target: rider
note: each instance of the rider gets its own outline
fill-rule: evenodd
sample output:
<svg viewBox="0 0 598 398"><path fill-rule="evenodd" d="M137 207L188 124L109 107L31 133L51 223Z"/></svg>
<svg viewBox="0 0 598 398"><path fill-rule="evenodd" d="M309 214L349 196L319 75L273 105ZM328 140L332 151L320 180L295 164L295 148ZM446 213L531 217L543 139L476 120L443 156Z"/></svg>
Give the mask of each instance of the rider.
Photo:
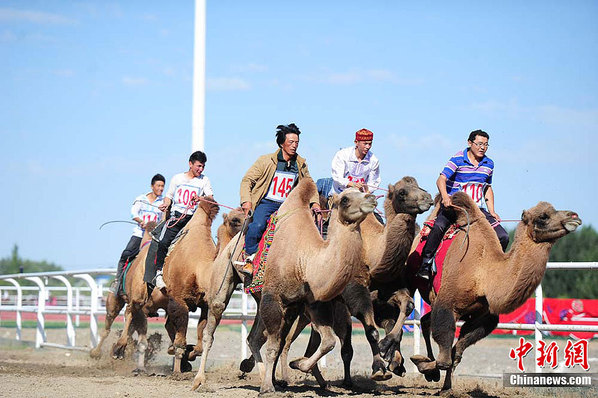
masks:
<svg viewBox="0 0 598 398"><path fill-rule="evenodd" d="M495 211L494 206L494 193L491 185L494 166L494 162L485 154L488 148L489 134L481 130L475 130L470 133L467 148L453 156L442 171L436 182L442 200L440 210L422 251L422 264L416 276L426 279L430 279L435 253L447 229L454 221L454 217L448 209L451 205L451 195L462 190L469 195L480 208L482 212L493 227L498 237L504 252L509 242L508 234L499 223L501 219Z"/></svg>
<svg viewBox="0 0 598 398"><path fill-rule="evenodd" d="M122 285L121 280L125 265L136 256L140 250L140 246L147 222L153 221L157 223L161 221L163 213L158 207L163 203L163 198L162 194L165 186L165 178L160 174L155 174L151 180L151 190L149 193L140 195L134 200L131 210L131 218L138 224L133 228L133 233L126 247L123 251L117 266L117 271L115 279L110 288L111 293L118 294Z"/></svg>
<svg viewBox="0 0 598 398"><path fill-rule="evenodd" d="M350 187L354 187L363 192L369 192L374 190L379 187L381 181L378 158L370 151L373 140L373 132L367 129L360 129L355 134L354 146L341 149L336 153L332 161L332 178L333 182L330 196L334 193L338 194ZM383 220L376 211L374 214L379 221L383 224Z"/></svg>
<svg viewBox="0 0 598 398"><path fill-rule="evenodd" d="M268 219L280 206L288 196L292 188L302 179L307 177L311 178L307 167L306 160L297 154L299 142L300 129L292 122L290 125L277 125L276 141L280 149L273 153L259 157L246 173L241 182L240 189L240 200L242 208L246 215L253 209L253 218L248 227L245 237L245 244L246 262L241 271L251 277L253 270L253 261L258 248L259 242L267 226ZM318 196L316 192L310 200L311 209L320 209Z"/></svg>
<svg viewBox="0 0 598 398"><path fill-rule="evenodd" d="M364 192L370 192L370 188L374 191L380 184L381 180L379 168L379 162L377 158L370 150L372 146L373 138L373 132L366 129L360 129L355 134L354 146L341 149L335 155L332 161L332 167L333 189L337 195L347 188L351 187L355 187Z"/></svg>
<svg viewBox="0 0 598 398"><path fill-rule="evenodd" d="M161 223L153 232L154 237L159 237L159 241L152 240L146 260L146 267L144 281L149 284L154 284L157 288L162 289L166 287L162 275L162 270L169 246L177 235L190 220L196 209L200 196L213 196L213 191L209 179L203 173L207 159L206 154L200 150L192 153L189 159L189 168L187 172L177 174L172 178L163 203L159 208L165 212L172 203L171 218Z"/></svg>

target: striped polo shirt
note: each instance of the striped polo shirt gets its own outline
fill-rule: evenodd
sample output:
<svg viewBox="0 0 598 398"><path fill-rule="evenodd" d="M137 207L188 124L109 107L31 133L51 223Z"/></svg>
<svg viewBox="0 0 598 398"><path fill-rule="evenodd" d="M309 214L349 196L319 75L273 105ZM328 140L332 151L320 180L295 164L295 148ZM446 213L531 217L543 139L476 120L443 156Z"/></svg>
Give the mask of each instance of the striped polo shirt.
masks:
<svg viewBox="0 0 598 398"><path fill-rule="evenodd" d="M459 191L465 191L474 201L480 207L485 207L484 194L488 186L491 186L494 166L494 162L490 158L486 156L479 162L478 166L474 166L468 158L467 154L468 148L464 150L460 151L450 159L440 174L446 175L447 180L446 185L448 194L451 195Z"/></svg>

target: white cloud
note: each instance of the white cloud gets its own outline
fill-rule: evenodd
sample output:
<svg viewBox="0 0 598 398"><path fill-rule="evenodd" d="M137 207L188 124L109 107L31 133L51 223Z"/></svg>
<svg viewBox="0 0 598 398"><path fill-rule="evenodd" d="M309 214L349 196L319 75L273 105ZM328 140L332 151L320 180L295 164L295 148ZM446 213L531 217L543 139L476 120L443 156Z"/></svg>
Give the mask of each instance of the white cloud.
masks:
<svg viewBox="0 0 598 398"><path fill-rule="evenodd" d="M247 63L249 64L241 65L237 65L232 67L231 70L236 73L251 72L265 72L269 70L268 66L260 64L254 63Z"/></svg>
<svg viewBox="0 0 598 398"><path fill-rule="evenodd" d="M17 22L21 22L21 21L39 24L73 24L78 22L74 20L61 15L37 11L27 10L21 10L9 8L0 8L0 21Z"/></svg>
<svg viewBox="0 0 598 398"><path fill-rule="evenodd" d="M142 86L147 84L148 83L147 79L139 77L130 77L126 76L122 78L122 83L127 86Z"/></svg>
<svg viewBox="0 0 598 398"><path fill-rule="evenodd" d="M234 77L231 78L227 77L223 77L219 78L207 78L207 89L215 91L241 91L248 90L252 87L248 82L240 78Z"/></svg>

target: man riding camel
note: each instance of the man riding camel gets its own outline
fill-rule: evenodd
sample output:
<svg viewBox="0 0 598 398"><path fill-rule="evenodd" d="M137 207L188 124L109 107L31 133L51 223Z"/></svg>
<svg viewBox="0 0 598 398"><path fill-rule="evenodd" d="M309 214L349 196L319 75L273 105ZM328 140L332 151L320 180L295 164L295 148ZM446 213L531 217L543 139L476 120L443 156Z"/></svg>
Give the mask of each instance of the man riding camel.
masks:
<svg viewBox="0 0 598 398"><path fill-rule="evenodd" d="M208 158L203 151L196 151L189 157L189 168L187 172L177 174L172 178L160 210L165 211L172 205L170 219L159 224L152 233L154 237L159 237L157 243L153 238L147 255L144 281L160 289L166 288L162 274L162 270L169 246L177 235L191 219L196 209L196 205L202 196L213 196L213 191L208 177L202 174Z"/></svg>
<svg viewBox="0 0 598 398"><path fill-rule="evenodd" d="M119 294L122 285L121 281L123 272L126 265L136 257L140 250L140 246L145 229L147 223L151 221L158 223L160 222L164 214L158 207L163 204L163 198L162 194L165 186L165 178L160 174L155 174L151 180L151 192L140 195L134 200L131 210L131 219L137 223L133 230L133 233L126 247L123 251L117 266L117 271L115 279L109 290L115 294Z"/></svg>
<svg viewBox="0 0 598 398"><path fill-rule="evenodd" d="M494 162L485 154L488 148L489 135L485 131L475 130L470 133L468 140L468 146L465 150L460 151L451 158L442 171L436 182L442 200L440 210L422 251L422 264L416 276L430 280L433 269L433 263L436 251L446 231L455 220L454 211L451 207L451 195L462 190L469 195L477 205L495 230L504 252L509 242L508 234L500 224L500 218L494 209L494 193L491 185L494 166Z"/></svg>
<svg viewBox="0 0 598 398"><path fill-rule="evenodd" d="M306 160L297 154L299 142L300 129L294 124L290 124L277 126L276 141L280 149L273 153L261 156L249 169L241 181L240 190L240 200L242 208L246 215L253 210L253 218L247 229L245 237L245 244L246 262L241 271L250 278L253 271L253 262L261 237L266 229L269 217L277 210L288 196L292 188L303 178L311 178L307 167ZM315 210L320 210L318 194L315 194L310 200L311 208Z"/></svg>
<svg viewBox="0 0 598 398"><path fill-rule="evenodd" d="M351 187L355 187L364 192L370 192L376 189L380 185L381 181L378 158L370 151L373 141L373 134L370 130L364 129L360 129L355 134L354 146L341 149L335 155L332 161L332 176L334 193L339 194L347 188Z"/></svg>

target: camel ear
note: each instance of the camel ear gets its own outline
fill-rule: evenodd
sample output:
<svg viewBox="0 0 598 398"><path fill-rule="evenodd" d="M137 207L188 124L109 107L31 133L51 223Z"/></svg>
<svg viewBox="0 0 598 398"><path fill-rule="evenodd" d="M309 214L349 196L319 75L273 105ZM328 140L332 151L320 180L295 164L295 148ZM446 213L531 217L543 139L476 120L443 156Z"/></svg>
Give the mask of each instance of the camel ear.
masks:
<svg viewBox="0 0 598 398"><path fill-rule="evenodd" d="M332 205L331 209L337 208L338 207L338 203L339 195L335 193L333 193L331 201Z"/></svg>
<svg viewBox="0 0 598 398"><path fill-rule="evenodd" d="M521 221L528 225L529 222L529 213L525 210L523 210L522 213L521 217Z"/></svg>
<svg viewBox="0 0 598 398"><path fill-rule="evenodd" d="M394 192L395 188L394 185L389 184L388 187L388 189L389 193L390 193Z"/></svg>
<svg viewBox="0 0 598 398"><path fill-rule="evenodd" d="M228 213L223 213L222 215L223 219L223 223L227 223L228 221Z"/></svg>

